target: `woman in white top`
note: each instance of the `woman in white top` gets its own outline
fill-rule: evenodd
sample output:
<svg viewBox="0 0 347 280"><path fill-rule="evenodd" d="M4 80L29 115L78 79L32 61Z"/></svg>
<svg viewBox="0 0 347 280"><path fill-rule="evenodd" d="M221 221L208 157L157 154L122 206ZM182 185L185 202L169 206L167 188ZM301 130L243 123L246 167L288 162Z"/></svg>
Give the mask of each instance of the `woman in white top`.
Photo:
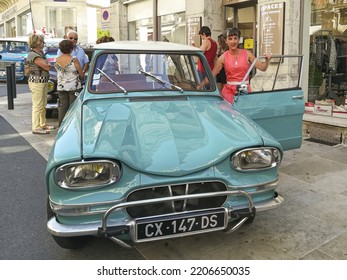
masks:
<svg viewBox="0 0 347 280"><path fill-rule="evenodd" d="M71 104L75 101L76 97L75 93L81 90L82 86L81 82L84 78L84 74L79 61L77 58L70 56L73 49L73 43L69 40L62 40L59 44L59 48L62 54L56 59L55 65L54 65L57 71L57 88L59 100L58 104L59 118L59 126L64 118Z"/></svg>

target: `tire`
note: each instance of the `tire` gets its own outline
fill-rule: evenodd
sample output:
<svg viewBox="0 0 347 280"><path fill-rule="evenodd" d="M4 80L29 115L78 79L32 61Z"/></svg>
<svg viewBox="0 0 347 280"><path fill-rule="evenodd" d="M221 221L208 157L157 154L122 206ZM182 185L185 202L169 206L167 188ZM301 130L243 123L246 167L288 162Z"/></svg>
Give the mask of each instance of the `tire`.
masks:
<svg viewBox="0 0 347 280"><path fill-rule="evenodd" d="M61 248L73 250L79 249L85 247L89 240L90 240L90 236L86 236L66 237L60 237L53 235L52 236L54 240ZM49 203L49 199L47 199L47 221L51 219L51 218L55 216L55 214L52 210Z"/></svg>
<svg viewBox="0 0 347 280"><path fill-rule="evenodd" d="M85 247L88 242L90 238L89 236L77 237L60 237L52 235L52 236L54 240L60 247L64 249L75 250Z"/></svg>
<svg viewBox="0 0 347 280"><path fill-rule="evenodd" d="M47 111L46 109L46 118L51 118L53 113L53 110L52 109L48 109Z"/></svg>

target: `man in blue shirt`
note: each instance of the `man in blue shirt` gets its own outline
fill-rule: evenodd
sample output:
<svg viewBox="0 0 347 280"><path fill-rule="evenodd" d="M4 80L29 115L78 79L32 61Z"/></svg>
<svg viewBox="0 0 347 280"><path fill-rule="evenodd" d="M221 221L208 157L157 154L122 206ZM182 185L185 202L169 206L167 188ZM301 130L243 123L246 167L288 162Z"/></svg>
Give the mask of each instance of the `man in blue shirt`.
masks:
<svg viewBox="0 0 347 280"><path fill-rule="evenodd" d="M85 73L86 73L89 67L89 59L82 48L78 45L77 44L78 38L78 34L77 32L73 30L69 30L66 35L67 39L73 42L74 48L71 54L72 57L76 57L79 61L84 74ZM62 54L60 50L58 50L57 55L57 57L61 55Z"/></svg>

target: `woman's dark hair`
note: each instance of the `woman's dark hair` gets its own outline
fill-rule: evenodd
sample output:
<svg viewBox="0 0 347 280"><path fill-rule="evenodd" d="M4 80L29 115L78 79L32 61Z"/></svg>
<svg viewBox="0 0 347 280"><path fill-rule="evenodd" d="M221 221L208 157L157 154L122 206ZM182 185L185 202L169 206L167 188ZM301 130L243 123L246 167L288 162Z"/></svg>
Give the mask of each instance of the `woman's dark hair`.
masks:
<svg viewBox="0 0 347 280"><path fill-rule="evenodd" d="M72 51L74 46L73 45L72 41L70 40L62 40L59 44L59 48L62 53L64 54L68 54Z"/></svg>
<svg viewBox="0 0 347 280"><path fill-rule="evenodd" d="M199 31L199 35L205 34L207 36L211 36L211 31L209 27L207 26L202 26L200 30Z"/></svg>
<svg viewBox="0 0 347 280"><path fill-rule="evenodd" d="M241 37L241 33L239 29L237 28L227 28L224 33L224 37L227 38L231 36L237 36L239 38Z"/></svg>
<svg viewBox="0 0 347 280"><path fill-rule="evenodd" d="M220 34L221 35L218 35L217 39L220 43L221 42L225 39L224 34Z"/></svg>
<svg viewBox="0 0 347 280"><path fill-rule="evenodd" d="M224 34L219 34L217 38L220 48L224 51L228 49L227 43L226 45L225 40Z"/></svg>
<svg viewBox="0 0 347 280"><path fill-rule="evenodd" d="M115 41L113 37L105 35L101 37L96 40L96 44L104 43L107 42L111 42Z"/></svg>

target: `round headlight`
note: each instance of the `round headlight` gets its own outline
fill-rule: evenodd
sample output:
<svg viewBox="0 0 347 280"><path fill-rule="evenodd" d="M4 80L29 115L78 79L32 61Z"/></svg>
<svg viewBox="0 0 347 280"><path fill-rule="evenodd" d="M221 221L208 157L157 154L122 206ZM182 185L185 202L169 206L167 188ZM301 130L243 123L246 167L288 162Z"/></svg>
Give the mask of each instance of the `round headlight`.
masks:
<svg viewBox="0 0 347 280"><path fill-rule="evenodd" d="M52 92L55 88L55 83L51 80L49 80L48 83L48 93Z"/></svg>
<svg viewBox="0 0 347 280"><path fill-rule="evenodd" d="M271 168L278 165L281 160L281 154L279 150L275 148L254 148L252 149L248 149L240 151L231 157L231 162L234 168L238 170L251 170L264 169Z"/></svg>

